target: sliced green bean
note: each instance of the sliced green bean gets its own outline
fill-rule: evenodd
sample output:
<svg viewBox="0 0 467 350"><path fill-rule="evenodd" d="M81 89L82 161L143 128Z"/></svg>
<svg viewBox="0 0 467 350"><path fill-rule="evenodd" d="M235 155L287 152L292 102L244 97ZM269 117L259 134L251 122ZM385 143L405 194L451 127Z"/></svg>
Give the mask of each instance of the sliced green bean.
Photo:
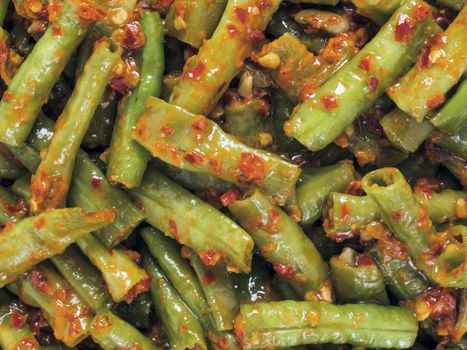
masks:
<svg viewBox="0 0 467 350"><path fill-rule="evenodd" d="M275 197L282 204L293 192L295 183L300 173L300 169L295 165L285 161L278 156L261 150L257 150L242 144L235 138L226 133L215 123L202 116L196 116L182 109L155 98L149 98L145 112L139 120L136 127L135 139L150 151L152 155L180 168L210 174L235 184L244 185L255 185L261 188L265 193Z"/></svg>
<svg viewBox="0 0 467 350"><path fill-rule="evenodd" d="M199 48L203 44L204 40L209 39L215 30L227 4L227 0L214 0L216 1L206 0L198 1L195 3L188 2L181 0L175 0L172 4L166 18L166 24L169 35L194 47Z"/></svg>
<svg viewBox="0 0 467 350"><path fill-rule="evenodd" d="M332 257L330 261L330 273L337 299L341 303L371 303L384 305L388 305L389 301L384 282L383 276L376 265L370 257L365 255L359 255L351 248L346 247L339 256Z"/></svg>
<svg viewBox="0 0 467 350"><path fill-rule="evenodd" d="M91 325L91 336L94 341L105 350L126 349L134 348L144 350L158 350L159 348L155 345L135 328L109 311L107 311L96 315Z"/></svg>
<svg viewBox="0 0 467 350"><path fill-rule="evenodd" d="M125 102L123 106L120 110L114 128L110 150L110 154L107 172L108 179L113 183L121 184L126 188L134 188L140 184L147 166L149 155L147 151L133 139L133 133L137 120L144 111L146 101L149 96L159 96L161 92L162 75L164 67L163 33L162 22L158 12L144 11L140 22L146 37L146 42L140 55L141 62L140 77L140 81L138 85Z"/></svg>
<svg viewBox="0 0 467 350"><path fill-rule="evenodd" d="M386 135L392 144L403 151L410 152L415 152L422 143L434 129L434 128L428 121L418 122L416 120L397 108L383 117L380 122Z"/></svg>
<svg viewBox="0 0 467 350"><path fill-rule="evenodd" d="M200 47L198 54L187 61L184 68L182 77L175 86L170 98L170 102L190 111L191 113L208 115L215 106L233 79L239 72L245 59L249 56L256 43L251 37L251 33L262 32L280 4L280 0L271 0L264 6L257 6L256 0L234 0L228 1L223 15L211 38ZM251 11L254 7L257 11Z"/></svg>
<svg viewBox="0 0 467 350"><path fill-rule="evenodd" d="M10 2L9 0L4 0L0 5L0 27L3 27L4 20L6 16Z"/></svg>
<svg viewBox="0 0 467 350"><path fill-rule="evenodd" d="M146 215L146 221L180 243L189 246L206 261L210 261L214 265L220 260L224 260L231 268L248 273L251 267L251 258L253 242L249 235L235 223L219 211L197 198L189 192L156 171L151 169L147 171L140 187L131 191L138 205L143 208ZM218 231L215 235L210 234L214 222ZM181 211L185 215L178 215Z"/></svg>
<svg viewBox="0 0 467 350"><path fill-rule="evenodd" d="M180 247L174 240L167 237L161 232L153 228L149 228L142 231L143 238L151 253L155 258L169 280L174 287L180 297L195 315L198 317L207 336L216 349L223 349L232 350L240 348L233 334L229 332L221 332L217 331L214 321L211 317L201 285L188 261L181 256Z"/></svg>
<svg viewBox="0 0 467 350"><path fill-rule="evenodd" d="M263 46L258 54L256 59L260 65L267 69L276 83L287 95L292 100L304 100L324 83L353 57L356 51L356 39L353 35L343 34L330 39L327 44L329 49L324 48L319 55L314 56L299 39L288 33L286 33L277 39Z"/></svg>
<svg viewBox="0 0 467 350"><path fill-rule="evenodd" d="M467 161L457 157L453 156L443 162L444 166L448 168L451 173L458 179L464 188L467 188Z"/></svg>
<svg viewBox="0 0 467 350"><path fill-rule="evenodd" d="M142 265L152 278L150 290L159 319L160 318L172 349L176 350L195 349L207 349L207 347L200 322L192 312L180 298L158 264L150 254L147 248L143 246L140 250L142 254Z"/></svg>
<svg viewBox="0 0 467 350"><path fill-rule="evenodd" d="M411 64L421 48L433 32L436 25L431 19L431 9L425 2L418 0L405 1L388 22L381 28L379 32L350 62L331 78L315 93L308 99L296 108L291 119L284 127L286 134L295 138L313 152L322 149L340 135L350 123L371 106L391 83ZM401 18L411 23L411 33L402 34L400 28Z"/></svg>
<svg viewBox="0 0 467 350"><path fill-rule="evenodd" d="M87 235L78 239L76 243L81 250L97 268L101 272L109 292L115 302L125 301L130 304L137 295L148 290L151 279L145 271L141 268L123 251L119 249L108 249L96 238L92 235Z"/></svg>
<svg viewBox="0 0 467 350"><path fill-rule="evenodd" d="M467 126L464 130L460 130L460 132L453 135L448 135L442 132L437 131L433 132L430 136L431 141L435 144L443 149L452 153L457 156L462 158L467 155Z"/></svg>
<svg viewBox="0 0 467 350"><path fill-rule="evenodd" d="M94 231L112 222L115 216L112 210L88 213L79 208L68 208L46 212L39 215L23 219L4 228L0 237L0 288L8 284L37 263L52 256L63 252L67 246L87 233Z"/></svg>
<svg viewBox="0 0 467 350"><path fill-rule="evenodd" d="M51 260L57 269L76 292L89 306L95 312L108 309L114 304L106 288L102 288L105 284L104 280L98 271L81 252L77 247L72 245L67 248L63 254L53 256Z"/></svg>
<svg viewBox="0 0 467 350"><path fill-rule="evenodd" d="M462 10L462 9L464 5L464 0L437 0L438 3L458 11Z"/></svg>
<svg viewBox="0 0 467 350"><path fill-rule="evenodd" d="M449 99L439 112L434 115L430 120L433 125L449 134L453 135L457 134L461 130L466 129L467 117L467 79L460 83L460 84L454 96Z"/></svg>
<svg viewBox="0 0 467 350"><path fill-rule="evenodd" d="M335 165L306 169L299 180L296 192L296 202L301 212L302 217L301 222L302 225L311 225L322 216L322 211L329 193L336 191L346 191L354 179L354 169L351 163L346 160Z"/></svg>
<svg viewBox="0 0 467 350"><path fill-rule="evenodd" d="M102 171L92 161L85 152L79 151L77 157L68 199L68 204L70 205L82 207L88 210L99 210L109 208L116 208L116 218L113 223L96 232L96 235L104 244L107 248L113 247L128 237L144 218L143 213L135 206L124 192L119 190L111 185Z"/></svg>
<svg viewBox="0 0 467 350"><path fill-rule="evenodd" d="M417 336L418 324L411 311L405 308L389 306L352 304L340 305L318 302L280 301L282 302L264 302L240 305L240 314L236 322L236 333L242 344L243 348L247 350L272 347L287 347L304 344L323 344L327 343L340 344L348 344L356 346L404 349L413 345Z"/></svg>
<svg viewBox="0 0 467 350"><path fill-rule="evenodd" d="M426 211L417 201L403 175L395 168L383 168L367 174L362 181L363 190L377 203L384 221L399 240L408 244L408 251L415 264L430 280L443 286L452 286L465 287L467 283L467 276L462 272L465 267L467 256L464 251L466 247L461 243L448 241L450 237L438 238L431 221ZM435 251L434 247L439 246L441 253Z"/></svg>
<svg viewBox="0 0 467 350"><path fill-rule="evenodd" d="M115 43L105 40L96 43L93 53L86 63L83 72L80 76L63 112L60 116L55 127L54 134L45 156L32 179L32 196L30 200L31 211L35 212L62 207L64 206L71 181L75 161L78 150L92 117L103 94L107 83L112 73L112 69L121 55L122 49Z"/></svg>
<svg viewBox="0 0 467 350"><path fill-rule="evenodd" d="M399 108L420 122L429 112L444 102L446 93L458 82L467 68L467 61L464 54L467 50L467 44L464 38L465 25L467 18L467 8L464 8L446 30L433 38L429 45L422 52L416 65L394 85L388 89L388 94Z"/></svg>
<svg viewBox="0 0 467 350"><path fill-rule="evenodd" d="M214 266L206 266L202 260L195 254L191 254L190 257L191 264L201 284L210 312L218 331L232 330L234 326L234 319L238 312L239 308L239 302L236 295L232 281L227 271L225 264L217 264Z"/></svg>
<svg viewBox="0 0 467 350"><path fill-rule="evenodd" d="M369 251L379 269L383 275L388 289L398 300L414 300L425 291L427 290L430 285L429 281L421 272L417 270L410 259L406 260L389 256L386 252L385 242L383 240L379 240Z"/></svg>
<svg viewBox="0 0 467 350"><path fill-rule="evenodd" d="M37 43L14 77L0 103L0 113L2 117L0 121L0 142L13 146L21 146L27 138L42 106L45 102L50 92L60 76L71 56L86 34L90 27L90 21L79 19L79 4L71 0L65 0L58 21L51 23L47 30ZM99 10L96 5L97 13L103 14ZM58 27L59 35L55 33Z"/></svg>
<svg viewBox="0 0 467 350"><path fill-rule="evenodd" d="M301 296L310 299L321 293L321 297L327 300L324 291L328 289L328 269L312 242L289 216L278 207L274 206L267 198L257 190L250 196L242 200L238 200L227 207L236 219L252 236L261 253L274 267L279 276L289 282Z"/></svg>
<svg viewBox="0 0 467 350"><path fill-rule="evenodd" d="M89 335L93 313L89 306L77 295L50 262L44 262L35 266L32 271L22 276L17 280L8 286L9 290L15 293L22 301L35 307L39 307L54 331L54 336L68 346L73 347L77 345Z"/></svg>

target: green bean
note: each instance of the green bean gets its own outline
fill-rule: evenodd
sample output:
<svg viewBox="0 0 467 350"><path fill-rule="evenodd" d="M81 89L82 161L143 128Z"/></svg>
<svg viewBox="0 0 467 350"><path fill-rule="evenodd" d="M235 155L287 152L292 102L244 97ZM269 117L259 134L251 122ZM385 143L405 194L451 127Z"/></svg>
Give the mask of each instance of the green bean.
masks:
<svg viewBox="0 0 467 350"><path fill-rule="evenodd" d="M107 85L103 96L95 111L88 128L83 138L82 145L88 148L106 147L110 145L113 127L115 122L115 117L117 110L117 97L116 92Z"/></svg>
<svg viewBox="0 0 467 350"><path fill-rule="evenodd" d="M4 187L0 186L0 226L4 226L11 222L15 221L21 218L27 214L28 209L25 202L21 199L17 199L9 189Z"/></svg>
<svg viewBox="0 0 467 350"><path fill-rule="evenodd" d="M24 302L32 306L40 308L44 316L52 327L55 337L70 347L74 347L89 335L90 328L93 314L89 307L73 290L49 262L44 262L35 266L32 271L22 276L17 280L8 286L9 290L16 294Z"/></svg>
<svg viewBox="0 0 467 350"><path fill-rule="evenodd" d="M132 325L137 328L150 329L152 322L152 317L154 310L154 305L150 296L149 292L139 294L129 305L125 302L120 303L112 310L116 315Z"/></svg>
<svg viewBox="0 0 467 350"><path fill-rule="evenodd" d="M80 19L79 14L78 4L70 0L63 1L63 6L58 20L50 24L47 30L37 43L14 77L0 103L0 113L2 117L0 121L0 142L13 146L21 146L25 141L39 113L40 109L45 102L52 88L58 80L72 54L78 46L89 28L89 21ZM101 10L96 7L98 13L102 15ZM58 27L59 35L54 34Z"/></svg>
<svg viewBox="0 0 467 350"><path fill-rule="evenodd" d="M362 15L369 18L377 24L382 25L386 22L393 12L395 12L397 9L404 2L401 0L392 0L388 1L380 0L352 0L352 2L355 6L357 8L357 12Z"/></svg>
<svg viewBox="0 0 467 350"><path fill-rule="evenodd" d="M460 84L454 96L449 99L439 112L434 115L430 120L433 125L449 134L454 135L466 128L465 126L467 122L467 79L465 79Z"/></svg>
<svg viewBox="0 0 467 350"><path fill-rule="evenodd" d="M215 30L227 4L227 0L217 0L213 1L207 0L198 1L195 3L186 2L181 0L175 0L172 4L166 18L167 31L169 35L198 49L203 44L204 40L209 39Z"/></svg>
<svg viewBox="0 0 467 350"><path fill-rule="evenodd" d="M268 102L264 99L251 96L244 98L240 96L234 95L229 103L224 105L224 114L225 122L224 129L229 133L237 137L243 143L248 146L259 148L269 148L274 142L274 136L272 130L271 120L269 118L269 107Z"/></svg>
<svg viewBox="0 0 467 350"><path fill-rule="evenodd" d="M75 161L78 150L93 115L102 96L115 64L121 55L121 48L111 41L103 40L96 45L93 53L87 62L78 80L72 95L68 101L64 111L59 118L55 127L54 135L49 146L45 157L41 162L32 179L32 196L30 200L31 211L36 212L64 206L71 181Z"/></svg>
<svg viewBox="0 0 467 350"><path fill-rule="evenodd" d="M252 269L250 274L230 274L238 299L241 304L246 303L252 303L260 301L269 301L280 300L280 296L274 289L272 285L272 279L266 268L264 260L257 256L254 256L252 262Z"/></svg>
<svg viewBox="0 0 467 350"><path fill-rule="evenodd" d="M354 169L351 163L347 161L343 161L334 165L306 169L299 180L296 192L296 202L301 211L302 216L301 225L310 225L320 218L327 198L330 193L336 191L344 191L348 189L351 183L355 180L354 175ZM333 182L328 180L333 178Z"/></svg>
<svg viewBox="0 0 467 350"><path fill-rule="evenodd" d="M418 328L417 322L411 311L403 308L390 306L350 304L344 305L336 305L319 302L282 301L278 302L247 304L241 305L240 314L236 322L236 333L245 350L273 347L287 347L304 344L322 344L326 343L341 344L347 343L356 346L362 346L404 349L414 344Z"/></svg>
<svg viewBox="0 0 467 350"><path fill-rule="evenodd" d="M239 308L239 302L230 277L224 264L217 264L214 266L206 266L202 260L195 254L190 254L190 260L191 264L200 282L213 320L218 331L232 330L234 326L234 319L238 312Z"/></svg>
<svg viewBox="0 0 467 350"><path fill-rule="evenodd" d="M32 36L27 32L27 27L26 20L19 17L15 17L14 26L10 33L10 37L12 45L16 52L23 56L23 57L27 56L32 52L33 46L30 41Z"/></svg>
<svg viewBox="0 0 467 350"><path fill-rule="evenodd" d="M355 196L348 194L332 192L328 197L326 206L323 213L323 228L325 229L327 236L338 241L348 238L359 232L367 224L374 221L379 221L381 217L377 204L368 196Z"/></svg>
<svg viewBox="0 0 467 350"><path fill-rule="evenodd" d="M467 255L462 251L466 248L460 243L450 242L449 237L437 238L431 221L426 211L417 201L403 175L396 168L383 168L367 174L362 181L363 190L377 203L384 221L398 238L408 245L408 251L415 264L430 280L443 286L457 286L461 287L467 284L466 276L462 271ZM438 245L441 250L441 254L435 255L435 249Z"/></svg>
<svg viewBox="0 0 467 350"><path fill-rule="evenodd" d="M438 192L431 190L429 186L424 186L425 182L421 180L418 181L414 188L414 195L417 200L426 210L431 220L435 223L441 223L455 219L463 220L467 219L467 193L463 191L459 191L447 189Z"/></svg>
<svg viewBox="0 0 467 350"><path fill-rule="evenodd" d="M261 150L257 150L241 144L238 140L226 133L215 123L202 116L196 116L182 109L155 98L148 98L146 110L137 123L135 134L135 139L150 151L152 155L180 168L210 174L232 183L242 185L249 184L259 186L265 193L275 197L279 203L283 203L293 192L294 185L301 171L297 166L283 160L276 155Z"/></svg>
<svg viewBox="0 0 467 350"><path fill-rule="evenodd" d="M63 254L53 256L51 260L57 269L62 275L68 283L75 291L89 306L94 312L98 312L102 310L109 309L113 303L111 297L106 288L102 288L105 282L99 272L80 251L77 247L72 245L67 248Z"/></svg>
<svg viewBox="0 0 467 350"><path fill-rule="evenodd" d="M461 158L467 156L467 127L456 134L452 135L448 135L442 132L436 131L431 134L430 138L435 144L443 149L448 151Z"/></svg>
<svg viewBox="0 0 467 350"><path fill-rule="evenodd" d="M200 322L181 299L169 281L156 261L151 257L147 248L144 246L140 250L142 254L142 264L146 271L151 275L152 279L150 290L158 316L162 323L164 329L168 338L172 349L176 350L193 349L207 349L207 347Z"/></svg>
<svg viewBox="0 0 467 350"><path fill-rule="evenodd" d="M14 323L14 318L19 316L19 321L26 320L27 315L17 300L13 300L8 302L0 304L0 346L5 350L9 350L28 349L41 349L41 347L34 335L34 334L27 323L20 325Z"/></svg>
<svg viewBox="0 0 467 350"><path fill-rule="evenodd" d="M460 292L458 313L456 325L455 324L456 330L456 338L459 339L463 339L465 334L467 331L467 290L463 288Z"/></svg>
<svg viewBox="0 0 467 350"><path fill-rule="evenodd" d="M288 153L300 151L302 149L301 144L294 139L285 135L283 128L284 124L289 118L292 113L293 106L295 106L293 102L289 100L285 93L279 90L273 92L272 99L272 107L271 116L272 120L276 146L277 146L279 151Z"/></svg>
<svg viewBox="0 0 467 350"><path fill-rule="evenodd" d="M143 350L158 350L159 348L155 345L135 328L109 311L107 311L96 315L91 325L91 335L93 340L105 350L126 349L136 348Z"/></svg>
<svg viewBox="0 0 467 350"><path fill-rule="evenodd" d="M131 191L138 205L143 208L146 216L146 221L180 243L189 246L206 261L215 264L222 259L233 269L248 272L251 267L251 258L253 242L250 236L234 222L217 210L199 199L189 192L156 171L151 169L147 171L140 187ZM216 235L209 234L214 222L218 230ZM178 215L181 211L185 215Z"/></svg>
<svg viewBox="0 0 467 350"><path fill-rule="evenodd" d="M330 261L330 273L337 299L341 303L371 303L384 305L388 305L389 301L384 282L383 276L376 265L370 257L364 254L359 255L351 248L346 247L339 256L332 257Z"/></svg>
<svg viewBox="0 0 467 350"><path fill-rule="evenodd" d="M180 251L180 247L174 240L164 236L162 233L154 228L149 228L142 231L142 236L151 253L155 258L165 274L181 298L194 314L198 317L207 336L216 349L240 349L232 333L226 332L219 332L216 328L208 308L201 285L190 265L186 259L182 258Z"/></svg>
<svg viewBox="0 0 467 350"><path fill-rule="evenodd" d="M370 196L355 196L348 194L334 192L329 195L323 216L323 225L329 237L337 238L342 235L358 233L367 223L381 220L381 215L380 210L376 202ZM463 211L466 195L462 191L448 190L444 190L437 192L427 189L414 187L414 195L418 203L425 208L430 219L435 223L441 223L465 218Z"/></svg>
<svg viewBox="0 0 467 350"><path fill-rule="evenodd" d="M39 262L64 251L66 247L84 235L102 227L113 221L115 213L111 210L88 213L79 208L67 208L59 210L51 211L35 216L23 219L4 228L0 237L0 288L11 282L23 273Z"/></svg>
<svg viewBox="0 0 467 350"><path fill-rule="evenodd" d="M140 184L147 166L149 155L147 151L133 139L133 132L137 121L144 110L146 101L149 96L160 96L162 76L164 68L163 33L161 18L157 12L143 11L143 16L141 20L141 25L146 37L146 43L142 50L141 55L142 64L140 73L141 79L137 87L128 98L119 113L113 132L107 175L108 179L113 183L117 183L122 185L126 188L134 188Z"/></svg>
<svg viewBox="0 0 467 350"><path fill-rule="evenodd" d="M19 161L15 159L9 151L0 144L0 179L15 180L20 177L25 173L25 169L19 162Z"/></svg>
<svg viewBox="0 0 467 350"><path fill-rule="evenodd" d="M96 236L109 248L113 247L128 237L131 232L137 227L144 217L143 213L135 206L124 192L119 190L111 185L102 171L93 163L85 152L79 151L76 159L76 163L68 198L68 205L83 207L88 210L95 210L109 208L117 208L115 221L111 224L96 232Z"/></svg>
<svg viewBox="0 0 467 350"><path fill-rule="evenodd" d="M410 259L403 259L394 257L387 253L387 249L384 240L379 240L369 251L379 269L383 275L388 289L398 300L414 300L425 291L427 290L430 285L426 277L419 271L415 267Z"/></svg>
<svg viewBox="0 0 467 350"><path fill-rule="evenodd" d="M5 146L8 150L29 172L34 173L40 164L41 160L39 153L31 146L27 144L23 144L25 145L19 147L11 146Z"/></svg>
<svg viewBox="0 0 467 350"><path fill-rule="evenodd" d="M311 97L295 109L291 119L284 127L286 134L295 138L313 152L322 149L343 132L347 126L372 105L384 91L412 62L426 40L434 31L434 25L430 15L431 10L425 2L418 0L411 0L405 2L393 15L389 21L381 28L379 32L350 62L331 78ZM411 21L413 30L407 35L401 33L399 22L401 18ZM422 17L416 14L423 13Z"/></svg>
<svg viewBox="0 0 467 350"><path fill-rule="evenodd" d="M267 198L257 190L250 196L242 200L237 200L228 207L230 211L237 220L252 236L261 253L274 267L279 276L289 282L301 296L310 299L318 295L325 300L329 300L328 272L327 267L313 244L294 221L278 207L274 206Z"/></svg>
<svg viewBox="0 0 467 350"><path fill-rule="evenodd" d="M445 99L445 95L460 79L467 68L467 61L464 54L467 50L467 44L464 39L465 24L467 19L467 8L464 8L444 32L439 34L433 38L429 45L422 52L415 66L395 84L388 89L388 94L400 109L421 122L428 112L443 103ZM438 54L442 52L441 56Z"/></svg>
<svg viewBox="0 0 467 350"><path fill-rule="evenodd" d="M263 46L258 54L256 59L260 65L266 68L270 73L276 83L287 95L292 100L304 100L324 83L350 60L355 53L356 49L356 37L345 34L329 39L328 45L329 49L324 48L318 56L314 56L299 39L288 33L286 33L277 39Z"/></svg>
<svg viewBox="0 0 467 350"><path fill-rule="evenodd" d="M443 5L453 9L457 11L461 11L464 5L464 0L438 0L437 2Z"/></svg>
<svg viewBox="0 0 467 350"><path fill-rule="evenodd" d="M154 167L168 177L183 186L183 187L196 192L210 189L214 189L222 193L224 193L235 186L219 178L212 175L194 172L178 168L162 161L156 163Z"/></svg>
<svg viewBox="0 0 467 350"><path fill-rule="evenodd" d="M298 23L288 14L285 6L281 6L274 14L271 20L268 24L266 30L268 33L276 37L276 38L281 36L286 33L288 33L299 39L307 48L314 53L318 53L326 44L327 38L323 36L314 36L304 33L302 29Z"/></svg>
<svg viewBox="0 0 467 350"><path fill-rule="evenodd" d="M254 0L234 0L228 2L223 15L211 38L203 43L197 54L187 61L184 68L182 77L175 86L170 99L170 103L177 105L195 114L202 114L207 115L215 106L233 79L239 72L244 61L251 53L255 45L255 41L251 39L251 33L262 32L280 4L279 0L268 1L267 6L258 6ZM248 11L253 8L259 11ZM227 61L225 57L231 58ZM231 28L235 28L234 33Z"/></svg>
<svg viewBox="0 0 467 350"><path fill-rule="evenodd" d="M86 235L78 239L76 243L81 250L97 268L101 272L109 292L115 302L125 301L130 304L137 295L148 290L151 279L145 271L141 268L123 251L119 249L108 249L96 238L92 235Z"/></svg>
<svg viewBox="0 0 467 350"><path fill-rule="evenodd" d="M380 120L381 125L386 135L392 144L403 151L410 152L415 152L422 143L434 129L434 128L428 121L418 122L416 120L397 108L396 108Z"/></svg>
<svg viewBox="0 0 467 350"><path fill-rule="evenodd" d="M296 3L317 4L315 5L325 5L334 6L338 4L340 0L288 0L289 2Z"/></svg>

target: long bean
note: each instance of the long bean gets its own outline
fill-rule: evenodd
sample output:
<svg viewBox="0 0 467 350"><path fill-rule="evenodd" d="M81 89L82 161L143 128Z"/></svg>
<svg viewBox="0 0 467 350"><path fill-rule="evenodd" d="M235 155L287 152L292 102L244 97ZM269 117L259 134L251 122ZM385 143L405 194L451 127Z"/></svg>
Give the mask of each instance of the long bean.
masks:
<svg viewBox="0 0 467 350"><path fill-rule="evenodd" d="M62 254L53 256L51 260L57 269L76 292L89 306L94 312L98 312L102 310L109 309L113 303L110 295L106 288L102 288L105 282L99 272L80 251L77 247L72 245Z"/></svg>
<svg viewBox="0 0 467 350"><path fill-rule="evenodd" d="M211 38L200 47L198 54L187 61L183 70L182 78L176 83L170 98L170 103L177 105L195 114L202 114L207 115L213 109L232 80L238 73L244 61L251 53L257 42L251 34L262 32L280 4L280 0L271 0L258 7L256 0L234 0L228 2L221 20ZM225 57L231 57L227 61ZM258 10L251 11L254 8Z"/></svg>
<svg viewBox="0 0 467 350"><path fill-rule="evenodd" d="M275 206L263 195L258 190L250 196L242 200L237 200L227 208L239 222L252 236L262 255L273 264L275 270L279 276L289 282L301 296L312 300L316 295L325 300L329 301L329 286L326 282L328 278L328 269L312 242L289 216L279 208Z"/></svg>
<svg viewBox="0 0 467 350"><path fill-rule="evenodd" d="M227 4L227 0L217 0L213 1L207 0L198 1L194 3L179 0L175 0L171 6L166 18L166 23L168 30L168 35L173 37L194 47L198 48L203 44L204 40L209 39L215 30Z"/></svg>
<svg viewBox="0 0 467 350"><path fill-rule="evenodd" d="M113 130L107 174L108 179L113 183L121 184L126 188L133 188L137 186L141 183L147 164L149 156L148 152L139 144L133 138L133 131L137 121L144 110L146 101L149 96L159 96L161 91L162 74L164 69L163 35L162 20L157 12L143 11L143 15L140 22L146 38L146 42L140 55L141 62L140 81L138 85L125 102L121 108Z"/></svg>
<svg viewBox="0 0 467 350"><path fill-rule="evenodd" d="M369 173L363 178L362 185L365 191L377 204L380 209L384 221L399 239L408 244L408 251L416 266L433 281L443 286L454 286L465 287L467 283L464 271L466 263L465 245L449 238L445 235L439 237L434 230L433 225L425 209L417 202L408 184L401 173L396 168L384 168ZM435 250L439 249L441 253Z"/></svg>
<svg viewBox="0 0 467 350"><path fill-rule="evenodd" d="M4 228L0 237L0 287L5 286L39 262L64 251L66 247L84 235L108 224L114 220L115 215L112 210L88 213L79 208L67 208L46 212L39 215L23 219Z"/></svg>
<svg viewBox="0 0 467 350"><path fill-rule="evenodd" d="M93 312L89 307L73 290L54 267L50 262L44 262L34 267L28 274L23 276L8 286L9 290L19 296L22 301L35 307L39 307L51 326L54 332L54 336L70 347L76 346L80 342L89 335Z"/></svg>
<svg viewBox="0 0 467 350"><path fill-rule="evenodd" d="M91 326L91 331L92 339L105 350L126 349L156 350L160 349L135 328L109 311L96 314Z"/></svg>
<svg viewBox="0 0 467 350"><path fill-rule="evenodd" d="M142 254L142 264L145 269L151 275L152 280L150 289L157 313L161 320L164 328L169 339L172 349L177 350L191 349L196 348L205 350L207 347L200 322L180 298L156 261L150 254L147 248L143 246L141 250Z"/></svg>
<svg viewBox="0 0 467 350"><path fill-rule="evenodd" d="M213 207L205 203L180 186L154 170L150 169L146 173L141 186L131 191L138 205L143 208L146 215L146 221L180 243L191 248L205 261L214 266L219 260L223 260L232 268L238 271L249 272L251 265L251 257L253 245L252 239L244 230L231 220ZM211 234L213 222L217 229L215 234ZM185 215L178 215L181 211Z"/></svg>
<svg viewBox="0 0 467 350"><path fill-rule="evenodd" d="M45 156L32 179L32 195L30 201L31 210L35 212L62 207L64 206L71 181L76 156L85 133L93 115L102 96L115 64L121 55L121 48L108 40L104 40L97 43L93 53L87 62L73 92L63 112L60 116L55 127L54 134Z"/></svg>
<svg viewBox="0 0 467 350"><path fill-rule="evenodd" d="M372 105L384 91L412 62L425 42L433 32L429 6L423 1L413 0L406 2L397 10L374 38L344 67L329 80L315 93L307 100L296 108L291 119L284 127L286 134L295 138L313 152L322 149L343 132L348 125ZM410 32L403 34L402 28L404 21L411 22Z"/></svg>
<svg viewBox="0 0 467 350"><path fill-rule="evenodd" d="M467 44L465 40L465 24L467 20L467 7L463 9L445 31L435 36L428 45L421 53L415 66L395 84L388 89L388 94L400 109L421 122L428 112L437 107L444 102L446 93L458 82L467 68L467 60L465 53L467 50Z"/></svg>
<svg viewBox="0 0 467 350"><path fill-rule="evenodd" d="M400 307L356 304L336 305L319 302L282 301L278 302L247 304L241 305L240 314L236 321L236 333L245 350L272 347L287 347L304 344L322 344L326 343L341 344L350 344L356 346L404 349L413 345L417 334L418 327L417 322L411 311Z"/></svg>
<svg viewBox="0 0 467 350"><path fill-rule="evenodd" d="M210 174L235 184L244 185L251 185L259 187L266 193L276 198L278 202L284 203L287 198L293 194L294 187L301 170L296 166L271 153L245 146L236 139L223 131L217 124L202 116L196 116L180 108L155 98L148 98L146 110L137 123L135 134L135 139L150 151L152 155L180 168Z"/></svg>
<svg viewBox="0 0 467 350"><path fill-rule="evenodd" d="M45 102L52 88L59 78L71 56L89 30L92 21L82 16L82 11L86 11L88 5L90 11L95 14L94 20L104 17L104 12L92 1L82 5L71 0L65 0L58 21L50 23L47 30L34 47L33 51L29 55L16 74L0 102L0 142L15 146L21 146L25 141L39 113L40 109Z"/></svg>

